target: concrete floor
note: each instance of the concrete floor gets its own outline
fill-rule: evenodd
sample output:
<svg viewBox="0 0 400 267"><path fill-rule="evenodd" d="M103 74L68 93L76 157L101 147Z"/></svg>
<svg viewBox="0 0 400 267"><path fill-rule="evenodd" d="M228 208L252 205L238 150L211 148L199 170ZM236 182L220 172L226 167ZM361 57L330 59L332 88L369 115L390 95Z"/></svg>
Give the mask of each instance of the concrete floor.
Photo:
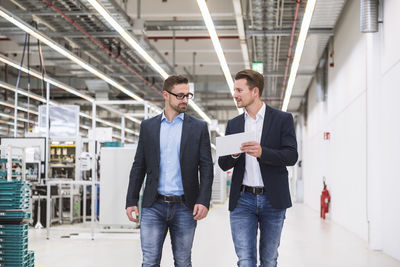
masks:
<svg viewBox="0 0 400 267"><path fill-rule="evenodd" d="M287 267L400 267L400 262L383 253L369 250L367 243L338 225L329 221L321 221L317 212L302 204L297 204L292 208L288 210L279 252L278 267ZM29 248L34 250L36 267L137 267L141 266L141 257L139 233L96 233L94 242L91 240L87 225L78 225L71 226L80 228L78 235L70 235L78 232L65 226L51 228L50 240L45 239L46 230L29 229ZM236 266L236 257L231 239L227 204L214 206L207 218L198 224L192 255L193 266L202 267L231 267ZM161 266L168 267L173 266L171 247L169 238L167 237L164 247Z"/></svg>

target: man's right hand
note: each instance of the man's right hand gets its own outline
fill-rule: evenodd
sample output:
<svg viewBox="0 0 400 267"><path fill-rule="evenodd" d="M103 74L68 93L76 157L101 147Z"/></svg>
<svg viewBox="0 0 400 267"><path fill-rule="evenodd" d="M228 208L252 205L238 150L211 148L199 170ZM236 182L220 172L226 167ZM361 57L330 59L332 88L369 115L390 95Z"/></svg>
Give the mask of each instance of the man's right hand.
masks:
<svg viewBox="0 0 400 267"><path fill-rule="evenodd" d="M139 220L139 210L137 206L130 206L132 207L127 207L126 209L126 213L130 221L134 222L138 222ZM132 214L134 212L136 216L136 218L133 217Z"/></svg>

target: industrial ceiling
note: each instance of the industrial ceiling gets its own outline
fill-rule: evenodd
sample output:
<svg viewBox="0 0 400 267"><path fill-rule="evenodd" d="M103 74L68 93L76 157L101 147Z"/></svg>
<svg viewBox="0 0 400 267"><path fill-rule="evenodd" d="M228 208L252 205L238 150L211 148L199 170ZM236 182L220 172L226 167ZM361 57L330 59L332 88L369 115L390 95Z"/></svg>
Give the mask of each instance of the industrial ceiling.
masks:
<svg viewBox="0 0 400 267"><path fill-rule="evenodd" d="M25 31L0 16L0 57L8 61L0 66L0 107L2 111L0 117L0 135L9 135L13 124L14 105L14 93L11 89L16 87L18 71L10 62L20 65L25 45L24 66L43 74L74 89L78 92L97 100L132 100L130 92L160 108L164 107L161 92L163 77L141 55L128 44L115 29L93 6L89 0L0 0L1 10L34 29L100 72L119 84L129 92L108 83L42 42L40 46L34 37L30 37L29 50ZM223 124L238 113L208 31L196 0L97 0L124 30L128 32L165 72L185 75L194 83L196 104L213 120ZM266 85L262 98L270 107L281 108L299 31L307 1L287 0L221 0L206 2L215 26L231 75L246 67L246 52L250 62L262 62ZM335 25L345 5L346 0L317 0L309 31L288 108L289 112L298 113L309 85L315 75L315 71L334 31ZM37 107L42 101L21 95L19 101L18 123L22 133L32 122L37 121ZM83 113L90 114L92 107L91 102L52 84L50 99L58 103L79 104ZM98 108L98 118L113 123L120 123L122 114L131 114L144 111L140 105L116 105L111 109ZM45 89L41 80L21 71L19 88L24 91L44 97ZM241 38L234 6L235 2L241 4L240 17L243 21L245 36ZM91 124L89 117L81 117L82 131L87 131ZM139 124L126 119L126 127L136 132ZM247 52L241 49L244 42L247 46ZM189 109L190 113L198 116L194 109ZM135 136L133 132L127 134Z"/></svg>

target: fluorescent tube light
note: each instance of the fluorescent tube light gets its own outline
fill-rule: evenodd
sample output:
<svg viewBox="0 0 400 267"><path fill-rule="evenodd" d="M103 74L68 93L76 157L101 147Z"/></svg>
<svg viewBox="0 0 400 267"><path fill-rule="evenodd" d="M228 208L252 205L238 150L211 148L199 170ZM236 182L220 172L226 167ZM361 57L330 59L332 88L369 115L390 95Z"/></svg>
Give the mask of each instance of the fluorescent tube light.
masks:
<svg viewBox="0 0 400 267"><path fill-rule="evenodd" d="M159 65L158 65L152 57L135 41L131 34L126 31L108 12L97 0L87 0L108 23L124 38L127 43L141 55L165 80L169 75L162 69L163 68Z"/></svg>
<svg viewBox="0 0 400 267"><path fill-rule="evenodd" d="M232 96L234 95L234 83L227 63L220 43L216 32L215 27L210 14L207 6L205 2L205 0L197 0L198 5L200 9L204 21L206 25L212 42L216 53L220 63L221 68L223 72L230 91ZM238 108L238 112L241 113L241 109ZM236 106L236 102L234 101L234 102Z"/></svg>
<svg viewBox="0 0 400 267"><path fill-rule="evenodd" d="M141 102L145 102L145 100L124 87L106 75L96 69L56 43L42 34L38 31L19 19L12 16L4 8L0 7L0 15L13 24L26 32L30 34L61 54L103 80L131 97ZM89 0L96 9L121 35L125 39L154 67L149 61L153 61L160 68L155 68L165 79L168 75L147 53L144 49L139 46L133 39L108 13L97 1ZM91 97L83 94L71 87L46 76L44 80L77 96L85 99L91 102L95 100ZM0 55L0 60L37 78L42 79L42 75L40 73L30 70L29 71L25 68L16 63L12 62L8 63L6 58ZM206 121L210 122L210 118L193 102L191 106L196 110L202 118L207 118ZM153 104L149 103L151 109L159 114L162 110ZM123 115L127 118L139 124L141 121L131 116L127 116ZM112 108L101 105L101 107L109 110ZM133 42L129 42L131 38ZM137 48L133 45L136 44Z"/></svg>
<svg viewBox="0 0 400 267"><path fill-rule="evenodd" d="M282 111L287 111L288 106L292 93L300 62L305 43L307 35L310 25L315 6L317 0L308 0L303 18L301 27L297 43L290 74L285 92L285 94L282 106Z"/></svg>
<svg viewBox="0 0 400 267"><path fill-rule="evenodd" d="M195 102L191 101L189 101L189 105L205 120L209 125L211 122L210 118L205 114Z"/></svg>
<svg viewBox="0 0 400 267"><path fill-rule="evenodd" d="M164 69L158 64L155 61L134 39L131 34L124 29L108 12L97 0L87 0L105 20L120 34L123 39L146 60L164 79L168 78L168 73L164 71ZM194 101L190 101L189 104L208 124L211 120L199 107ZM233 81L231 77L232 83L232 89L233 87Z"/></svg>
<svg viewBox="0 0 400 267"><path fill-rule="evenodd" d="M121 91L134 99L143 102L146 101L140 97L123 86L100 71L90 65L72 53L44 35L23 21L18 18L11 15L12 14L2 7L0 7L0 15L7 20L27 33L28 33L44 43L62 55L66 57L88 71ZM92 102L93 100L89 100L85 95L80 93L75 90L75 92L71 92L80 97L82 97ZM161 112L161 109L151 104L149 105L153 110L157 112ZM57 85L56 85L53 80L53 85L63 88Z"/></svg>

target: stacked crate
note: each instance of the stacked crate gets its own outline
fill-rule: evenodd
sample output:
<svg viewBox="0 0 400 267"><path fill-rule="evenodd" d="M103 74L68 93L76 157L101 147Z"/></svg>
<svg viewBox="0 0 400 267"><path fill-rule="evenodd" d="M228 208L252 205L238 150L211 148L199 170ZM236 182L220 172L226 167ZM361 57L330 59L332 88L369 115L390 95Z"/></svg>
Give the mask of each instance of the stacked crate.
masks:
<svg viewBox="0 0 400 267"><path fill-rule="evenodd" d="M33 251L28 251L28 221L30 217L29 208L30 191L28 182L17 180L8 181L0 178L0 267L4 266L11 267L34 267L34 255Z"/></svg>

